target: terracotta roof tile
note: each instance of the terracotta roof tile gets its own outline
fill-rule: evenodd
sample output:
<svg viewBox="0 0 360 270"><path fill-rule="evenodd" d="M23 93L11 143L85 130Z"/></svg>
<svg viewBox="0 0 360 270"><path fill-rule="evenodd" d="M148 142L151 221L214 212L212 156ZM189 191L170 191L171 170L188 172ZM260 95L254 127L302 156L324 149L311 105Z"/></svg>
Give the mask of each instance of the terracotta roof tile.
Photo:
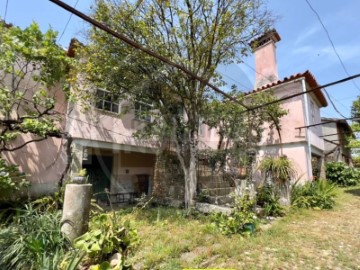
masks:
<svg viewBox="0 0 360 270"><path fill-rule="evenodd" d="M285 77L284 79L273 82L258 88L244 94L247 95L252 94L261 91L263 91L269 88L278 86L284 83L292 81L300 78L305 77L306 81L310 87L312 89L320 86L310 71L309 72L308 70L303 73L299 73L292 75L289 77ZM314 93L317 98L322 106L325 107L328 105L327 101L321 89L317 89L319 90L314 91Z"/></svg>

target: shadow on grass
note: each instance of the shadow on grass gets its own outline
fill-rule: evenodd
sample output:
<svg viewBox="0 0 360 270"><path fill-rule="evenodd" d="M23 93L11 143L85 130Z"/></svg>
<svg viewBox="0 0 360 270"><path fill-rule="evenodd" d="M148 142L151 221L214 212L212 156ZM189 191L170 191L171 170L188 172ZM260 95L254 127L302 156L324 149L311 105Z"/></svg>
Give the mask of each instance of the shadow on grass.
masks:
<svg viewBox="0 0 360 270"><path fill-rule="evenodd" d="M358 188L354 189L346 190L345 192L356 196L360 196L360 188Z"/></svg>

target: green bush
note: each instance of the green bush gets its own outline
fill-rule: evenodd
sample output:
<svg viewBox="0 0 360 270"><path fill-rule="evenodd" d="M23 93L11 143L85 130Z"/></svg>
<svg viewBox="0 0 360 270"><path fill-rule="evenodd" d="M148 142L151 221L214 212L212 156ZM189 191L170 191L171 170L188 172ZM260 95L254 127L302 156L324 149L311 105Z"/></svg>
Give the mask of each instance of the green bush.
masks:
<svg viewBox="0 0 360 270"><path fill-rule="evenodd" d="M357 169L348 167L345 163L341 162L330 162L326 164L326 172L327 180L340 186L353 186L359 184L360 184L360 171Z"/></svg>
<svg viewBox="0 0 360 270"><path fill-rule="evenodd" d="M235 207L231 214L227 215L222 213L214 213L211 217L213 223L220 231L222 233L226 235L235 234L251 235L255 232L257 221L256 215L255 215L253 210L255 205L255 200L250 199L248 195L243 196L235 198Z"/></svg>
<svg viewBox="0 0 360 270"><path fill-rule="evenodd" d="M70 247L70 243L64 238L60 231L60 212L42 213L33 209L31 205L27 205L25 209L19 209L17 215L13 217L12 222L8 225L0 230L0 269L45 269L42 267L45 263L48 265L54 265L55 261L59 263Z"/></svg>
<svg viewBox="0 0 360 270"><path fill-rule="evenodd" d="M93 265L93 268L100 267L99 269L103 269L107 264L107 260L115 253L120 253L121 257L119 269L130 267L125 263L126 256L129 250L138 244L139 240L137 232L135 229L131 229L128 222L121 222L120 218L114 213L108 214L100 214L94 217L91 222L91 227L88 232L74 240L74 244L75 248L86 252L87 255L85 259L87 265L98 264L101 265Z"/></svg>
<svg viewBox="0 0 360 270"><path fill-rule="evenodd" d="M5 160L0 157L0 202L3 201L10 199L14 192L19 191L20 189L29 185L29 183L26 179L25 175L20 173L17 165L7 165L5 161Z"/></svg>
<svg viewBox="0 0 360 270"><path fill-rule="evenodd" d="M335 203L334 197L335 198L337 194L337 190L335 185L325 180L320 180L313 182L308 182L303 185L296 185L292 188L291 195L291 202L294 207L301 208L328 209L332 209Z"/></svg>
<svg viewBox="0 0 360 270"><path fill-rule="evenodd" d="M266 217L267 216L282 216L285 214L285 210L279 202L280 196L279 194L273 186L269 185L263 185L265 186L260 186L257 190L256 202L258 206L263 207L265 212Z"/></svg>

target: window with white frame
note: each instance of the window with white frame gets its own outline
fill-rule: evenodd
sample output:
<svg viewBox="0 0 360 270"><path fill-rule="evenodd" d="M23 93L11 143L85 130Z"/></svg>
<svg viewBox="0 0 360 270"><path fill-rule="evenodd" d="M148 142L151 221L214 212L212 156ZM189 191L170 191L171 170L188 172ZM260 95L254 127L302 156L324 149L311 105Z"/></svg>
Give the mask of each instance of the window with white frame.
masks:
<svg viewBox="0 0 360 270"><path fill-rule="evenodd" d="M97 89L96 92L96 101L95 106L96 108L111 112L118 113L120 112L120 107L119 102L120 104L119 98L118 96L106 90L101 89Z"/></svg>
<svg viewBox="0 0 360 270"><path fill-rule="evenodd" d="M138 101L134 104L135 115L135 119L148 122L151 122L151 116L150 112L152 109L152 105L144 102Z"/></svg>

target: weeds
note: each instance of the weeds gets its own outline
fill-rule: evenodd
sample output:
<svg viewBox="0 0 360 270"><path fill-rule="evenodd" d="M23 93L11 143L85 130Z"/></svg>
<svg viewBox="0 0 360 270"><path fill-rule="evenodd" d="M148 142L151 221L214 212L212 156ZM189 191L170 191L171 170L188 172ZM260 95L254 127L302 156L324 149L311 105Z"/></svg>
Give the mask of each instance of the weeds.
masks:
<svg viewBox="0 0 360 270"><path fill-rule="evenodd" d="M308 182L303 185L296 185L292 188L291 197L292 205L299 208L305 208L326 209L332 209L335 203L335 198L337 194L337 190L335 185L325 180L319 180L314 182Z"/></svg>

